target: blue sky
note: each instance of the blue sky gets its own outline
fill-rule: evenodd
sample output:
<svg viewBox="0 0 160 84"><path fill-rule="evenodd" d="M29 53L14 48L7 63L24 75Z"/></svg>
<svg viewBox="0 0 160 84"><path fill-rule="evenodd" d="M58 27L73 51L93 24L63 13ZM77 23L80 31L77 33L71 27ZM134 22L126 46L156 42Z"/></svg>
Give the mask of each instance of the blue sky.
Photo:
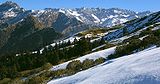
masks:
<svg viewBox="0 0 160 84"><path fill-rule="evenodd" d="M73 8L88 7L92 7L109 8L121 8L128 9L136 11L144 11L148 10L153 11L158 11L160 8L160 0L10 0L17 3L22 7L28 9L35 9L33 10L48 8ZM1 4L2 3L6 1L8 0L0 0Z"/></svg>

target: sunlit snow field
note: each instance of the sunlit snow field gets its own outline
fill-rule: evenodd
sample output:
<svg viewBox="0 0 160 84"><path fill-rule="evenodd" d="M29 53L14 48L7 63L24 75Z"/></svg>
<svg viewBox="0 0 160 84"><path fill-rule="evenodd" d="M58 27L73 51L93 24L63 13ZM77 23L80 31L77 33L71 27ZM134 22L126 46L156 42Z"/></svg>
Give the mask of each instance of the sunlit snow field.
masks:
<svg viewBox="0 0 160 84"><path fill-rule="evenodd" d="M84 71L82 71L74 75L58 79L54 80L52 80L47 84L159 84L160 82L160 48L156 48L154 47L151 49L147 49L143 51L130 55L122 57L112 60L107 61L104 63L89 69Z"/></svg>

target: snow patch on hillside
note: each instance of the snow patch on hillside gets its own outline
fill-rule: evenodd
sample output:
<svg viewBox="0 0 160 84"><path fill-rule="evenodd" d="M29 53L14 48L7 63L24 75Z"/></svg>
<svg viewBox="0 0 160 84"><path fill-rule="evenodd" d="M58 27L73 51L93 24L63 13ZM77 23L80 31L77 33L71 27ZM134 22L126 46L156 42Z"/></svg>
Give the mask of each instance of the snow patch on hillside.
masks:
<svg viewBox="0 0 160 84"><path fill-rule="evenodd" d="M97 23L101 22L100 21L98 17L93 14L91 14L92 16L95 20L94 22Z"/></svg>
<svg viewBox="0 0 160 84"><path fill-rule="evenodd" d="M12 17L16 17L18 15L14 12L12 11L8 11L4 13L4 18Z"/></svg>
<svg viewBox="0 0 160 84"><path fill-rule="evenodd" d="M76 19L82 22L84 22L78 17L76 17Z"/></svg>
<svg viewBox="0 0 160 84"><path fill-rule="evenodd" d="M116 10L115 10L114 9L114 13L118 13L119 14L123 12Z"/></svg>
<svg viewBox="0 0 160 84"><path fill-rule="evenodd" d="M65 11L61 9L58 11L65 14Z"/></svg>
<svg viewBox="0 0 160 84"><path fill-rule="evenodd" d="M81 15L76 12L78 11L73 11L70 9L66 11L68 12L68 13L74 16L79 16Z"/></svg>

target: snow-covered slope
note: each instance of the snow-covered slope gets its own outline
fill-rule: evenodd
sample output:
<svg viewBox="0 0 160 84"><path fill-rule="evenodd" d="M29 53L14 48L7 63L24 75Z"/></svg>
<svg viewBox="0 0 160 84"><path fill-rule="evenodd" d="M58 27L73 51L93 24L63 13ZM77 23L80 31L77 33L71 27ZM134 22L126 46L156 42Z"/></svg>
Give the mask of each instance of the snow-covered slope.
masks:
<svg viewBox="0 0 160 84"><path fill-rule="evenodd" d="M160 82L160 48L156 48L149 50L145 50L134 54L122 57L112 60L107 61L104 63L89 69L84 71L82 71L74 75L58 79L50 81L48 84L159 84Z"/></svg>
<svg viewBox="0 0 160 84"><path fill-rule="evenodd" d="M115 52L115 48L117 47L114 47L107 49L93 53L85 55L79 58L73 60L81 60L79 61L83 62L83 60L87 59L91 59L95 60L101 57L105 58L109 55L114 53ZM69 62L74 61L72 60L67 62L66 62L52 67L51 70L54 70L65 69Z"/></svg>
<svg viewBox="0 0 160 84"><path fill-rule="evenodd" d="M159 11L157 12L156 12L147 16L146 16L142 18L135 19L127 22L123 24L123 27L115 31L108 33L104 38L109 41L115 39L122 37L126 34L130 34L136 32L137 32L137 31L142 29L143 30L148 26L152 25L157 24L160 22L160 11Z"/></svg>

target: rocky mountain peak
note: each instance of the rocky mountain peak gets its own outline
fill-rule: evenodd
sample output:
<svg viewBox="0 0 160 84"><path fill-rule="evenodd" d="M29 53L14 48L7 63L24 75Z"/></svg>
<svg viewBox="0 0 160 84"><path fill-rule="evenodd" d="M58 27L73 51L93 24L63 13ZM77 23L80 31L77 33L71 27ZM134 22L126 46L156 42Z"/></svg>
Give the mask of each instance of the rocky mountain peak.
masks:
<svg viewBox="0 0 160 84"><path fill-rule="evenodd" d="M3 10L7 10L12 8L19 9L20 7L18 4L11 1L6 1L6 2L1 4L0 7L0 11Z"/></svg>

